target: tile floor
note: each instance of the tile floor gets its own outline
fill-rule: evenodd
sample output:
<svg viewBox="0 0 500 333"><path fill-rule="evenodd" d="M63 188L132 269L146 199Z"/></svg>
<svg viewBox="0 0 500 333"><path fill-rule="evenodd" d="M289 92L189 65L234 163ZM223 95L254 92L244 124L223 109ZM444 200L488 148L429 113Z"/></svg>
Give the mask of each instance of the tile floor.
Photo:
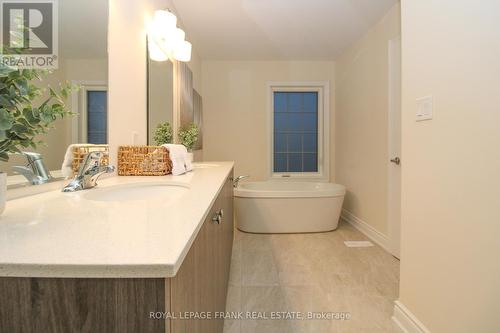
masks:
<svg viewBox="0 0 500 333"><path fill-rule="evenodd" d="M254 311L258 314L285 311L297 311L305 315L309 312L349 312L350 320L225 320L224 333L298 333L347 332L358 333L397 332L391 320L393 305L398 293L399 269L399 261L378 246L367 248L348 248L344 245L343 240L367 240L365 236L348 224L342 222L337 230L329 233L305 234L261 235L236 232L232 258L230 281L227 299L227 311L248 313Z"/></svg>

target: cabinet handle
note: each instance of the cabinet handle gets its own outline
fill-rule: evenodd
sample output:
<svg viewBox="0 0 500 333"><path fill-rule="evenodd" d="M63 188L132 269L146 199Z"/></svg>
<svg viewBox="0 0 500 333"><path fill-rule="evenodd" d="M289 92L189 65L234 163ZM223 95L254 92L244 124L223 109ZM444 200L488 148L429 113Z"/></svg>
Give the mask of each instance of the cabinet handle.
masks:
<svg viewBox="0 0 500 333"><path fill-rule="evenodd" d="M218 224L222 223L221 222L221 217L219 213L220 212L216 212L214 216L212 218L212 222Z"/></svg>
<svg viewBox="0 0 500 333"><path fill-rule="evenodd" d="M216 212L214 216L212 218L212 222L217 223L215 224L219 224L223 221L222 220L224 214L223 209L220 209L220 210Z"/></svg>

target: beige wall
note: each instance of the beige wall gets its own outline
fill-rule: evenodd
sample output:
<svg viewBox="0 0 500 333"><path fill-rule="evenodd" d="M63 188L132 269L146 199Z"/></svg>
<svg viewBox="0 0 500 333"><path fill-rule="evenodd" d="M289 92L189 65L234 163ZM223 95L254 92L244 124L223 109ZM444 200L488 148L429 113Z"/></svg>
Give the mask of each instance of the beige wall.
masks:
<svg viewBox="0 0 500 333"><path fill-rule="evenodd" d="M388 41L400 35L400 7L397 3L388 14L359 41L345 52L336 60L335 86L336 120L335 138L336 152L335 158L336 181L347 187L347 194L345 199L344 208L382 233L388 235L387 215L388 111Z"/></svg>
<svg viewBox="0 0 500 333"><path fill-rule="evenodd" d="M500 26L499 22L500 2L495 0L476 1L458 0L421 0L402 2L403 102L403 170L402 244L400 301L434 333L500 332L500 266L498 256L500 252L500 127ZM433 94L435 105L433 121L415 122L416 98Z"/></svg>
<svg viewBox="0 0 500 333"><path fill-rule="evenodd" d="M202 82L204 113L204 156L206 160L232 160L236 161L235 174L250 174L254 180L262 180L268 178L269 158L268 152L269 124L268 94L267 83L271 81L330 81L330 87L333 91L334 62L328 62L239 61L202 61ZM331 134L333 138L334 97L330 91Z"/></svg>
<svg viewBox="0 0 500 333"><path fill-rule="evenodd" d="M175 13L175 9L170 0L158 0L128 1L126 5L121 0L109 0L110 8L108 36L109 76L108 110L110 155L112 164L116 165L117 146L121 145L134 144L146 144L147 133L146 116L146 48L145 42L146 38L146 24L151 18L155 10L169 8ZM196 47L194 44L192 60L189 65L193 73L194 87L201 90L201 61L196 52ZM186 37L189 41L189 32Z"/></svg>
<svg viewBox="0 0 500 333"><path fill-rule="evenodd" d="M67 59L65 62L65 75L68 80L75 80L98 81L102 81L107 83L108 69L108 59L103 58L101 59Z"/></svg>

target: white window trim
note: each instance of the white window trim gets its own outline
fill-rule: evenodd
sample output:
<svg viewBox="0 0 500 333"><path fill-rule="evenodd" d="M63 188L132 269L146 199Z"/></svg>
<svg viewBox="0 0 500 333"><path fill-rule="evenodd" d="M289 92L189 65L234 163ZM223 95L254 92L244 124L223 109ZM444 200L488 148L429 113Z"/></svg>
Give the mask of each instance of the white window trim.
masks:
<svg viewBox="0 0 500 333"><path fill-rule="evenodd" d="M77 81L73 80L72 84L81 87L77 91L73 91L71 99L72 111L78 114L72 117L71 123L72 131L71 143L87 143L87 91L105 91L109 90L105 81Z"/></svg>
<svg viewBox="0 0 500 333"><path fill-rule="evenodd" d="M292 178L295 180L306 180L329 181L330 147L329 143L330 139L330 108L329 104L330 90L328 81L313 82L305 81L303 82L268 82L267 86L268 92L268 159L269 157L268 170L269 178L275 180L279 179L284 180ZM280 91L314 91L318 92L318 173L274 173L274 92Z"/></svg>

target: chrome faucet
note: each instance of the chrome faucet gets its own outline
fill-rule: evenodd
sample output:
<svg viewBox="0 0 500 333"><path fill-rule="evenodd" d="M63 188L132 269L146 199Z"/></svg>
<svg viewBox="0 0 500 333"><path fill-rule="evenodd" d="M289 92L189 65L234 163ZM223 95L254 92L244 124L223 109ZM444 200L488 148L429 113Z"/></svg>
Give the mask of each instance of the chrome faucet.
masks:
<svg viewBox="0 0 500 333"><path fill-rule="evenodd" d="M28 166L13 166L12 170L24 176L30 183L34 185L38 185L43 184L49 182L52 178L51 174L47 169L43 161L43 157L40 153L32 152L20 152L20 154L26 157L28 162Z"/></svg>
<svg viewBox="0 0 500 333"><path fill-rule="evenodd" d="M248 175L244 175L236 177L233 181L233 186L234 188L238 187L239 182L242 180L251 177Z"/></svg>
<svg viewBox="0 0 500 333"><path fill-rule="evenodd" d="M81 190L93 188L97 185L97 181L100 176L106 173L110 173L115 170L115 166L107 166L101 164L102 157L107 153L96 151L87 154L86 158L81 166L79 171L75 178L66 186L63 188L62 192L73 192Z"/></svg>

